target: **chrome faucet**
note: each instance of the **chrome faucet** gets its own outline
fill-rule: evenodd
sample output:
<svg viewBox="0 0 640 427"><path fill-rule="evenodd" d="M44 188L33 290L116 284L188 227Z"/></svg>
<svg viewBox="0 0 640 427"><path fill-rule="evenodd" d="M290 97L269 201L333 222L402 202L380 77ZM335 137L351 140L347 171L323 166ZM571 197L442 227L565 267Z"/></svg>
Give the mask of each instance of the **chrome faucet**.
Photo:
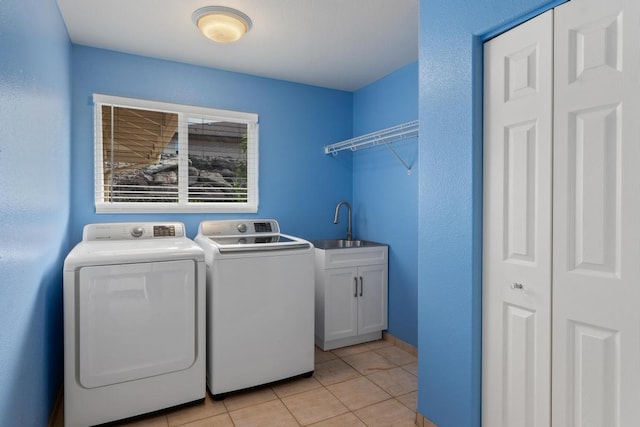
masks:
<svg viewBox="0 0 640 427"><path fill-rule="evenodd" d="M343 204L347 206L348 212L348 219L347 236L347 240L350 241L352 240L352 212L350 204L346 201L340 201L337 205L335 210L334 219L334 224L338 224L339 220L339 210L340 208Z"/></svg>

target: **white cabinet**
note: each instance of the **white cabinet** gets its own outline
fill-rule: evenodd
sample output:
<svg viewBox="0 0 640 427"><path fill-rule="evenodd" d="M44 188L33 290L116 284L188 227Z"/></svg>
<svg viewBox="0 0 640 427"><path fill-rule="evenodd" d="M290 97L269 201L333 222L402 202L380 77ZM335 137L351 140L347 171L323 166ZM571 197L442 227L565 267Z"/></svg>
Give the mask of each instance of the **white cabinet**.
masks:
<svg viewBox="0 0 640 427"><path fill-rule="evenodd" d="M327 350L374 340L381 338L383 330L387 329L388 246L328 249L315 249L316 258L315 275L316 280L315 337L316 344L323 350Z"/></svg>

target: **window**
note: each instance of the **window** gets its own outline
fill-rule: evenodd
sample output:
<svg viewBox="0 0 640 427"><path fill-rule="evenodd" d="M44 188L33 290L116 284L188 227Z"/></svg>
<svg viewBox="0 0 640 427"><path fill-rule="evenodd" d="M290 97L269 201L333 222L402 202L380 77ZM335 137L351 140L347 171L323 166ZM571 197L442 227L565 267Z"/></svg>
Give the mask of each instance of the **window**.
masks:
<svg viewBox="0 0 640 427"><path fill-rule="evenodd" d="M256 114L94 94L95 114L95 195L96 212L257 212L258 202L258 122Z"/></svg>

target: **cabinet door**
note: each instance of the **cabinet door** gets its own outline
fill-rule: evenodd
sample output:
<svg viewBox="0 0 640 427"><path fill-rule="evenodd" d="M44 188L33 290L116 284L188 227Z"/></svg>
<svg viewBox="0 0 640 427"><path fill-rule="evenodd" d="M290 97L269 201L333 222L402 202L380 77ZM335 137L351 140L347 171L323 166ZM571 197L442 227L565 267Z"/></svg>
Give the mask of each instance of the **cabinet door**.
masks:
<svg viewBox="0 0 640 427"><path fill-rule="evenodd" d="M553 425L557 427L592 426L623 427L640 425L640 128L640 2L636 0L574 0L556 8L555 47L554 193L553 318Z"/></svg>
<svg viewBox="0 0 640 427"><path fill-rule="evenodd" d="M550 11L486 43L485 52L484 208L483 249L483 290L482 419L484 427L540 427L550 425L550 345L551 248L552 46L553 15Z"/></svg>
<svg viewBox="0 0 640 427"><path fill-rule="evenodd" d="M325 290L325 340L327 341L355 336L358 332L357 325L357 307L358 301L357 292L359 288L359 284L356 273L356 268L342 268L325 270L326 277Z"/></svg>
<svg viewBox="0 0 640 427"><path fill-rule="evenodd" d="M387 269L387 265L372 265L358 268L358 333L363 334L380 331L387 329L387 302L388 298Z"/></svg>

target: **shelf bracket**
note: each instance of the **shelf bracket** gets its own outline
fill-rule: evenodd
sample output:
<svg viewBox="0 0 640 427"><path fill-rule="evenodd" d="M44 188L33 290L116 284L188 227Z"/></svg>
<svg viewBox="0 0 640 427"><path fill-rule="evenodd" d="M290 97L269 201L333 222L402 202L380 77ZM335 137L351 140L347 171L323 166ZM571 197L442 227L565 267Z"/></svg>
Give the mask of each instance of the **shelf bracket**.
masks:
<svg viewBox="0 0 640 427"><path fill-rule="evenodd" d="M383 139L382 138L382 142L396 157L404 166L407 170L407 175L411 175L411 166L407 164L397 152L391 145L391 144Z"/></svg>

